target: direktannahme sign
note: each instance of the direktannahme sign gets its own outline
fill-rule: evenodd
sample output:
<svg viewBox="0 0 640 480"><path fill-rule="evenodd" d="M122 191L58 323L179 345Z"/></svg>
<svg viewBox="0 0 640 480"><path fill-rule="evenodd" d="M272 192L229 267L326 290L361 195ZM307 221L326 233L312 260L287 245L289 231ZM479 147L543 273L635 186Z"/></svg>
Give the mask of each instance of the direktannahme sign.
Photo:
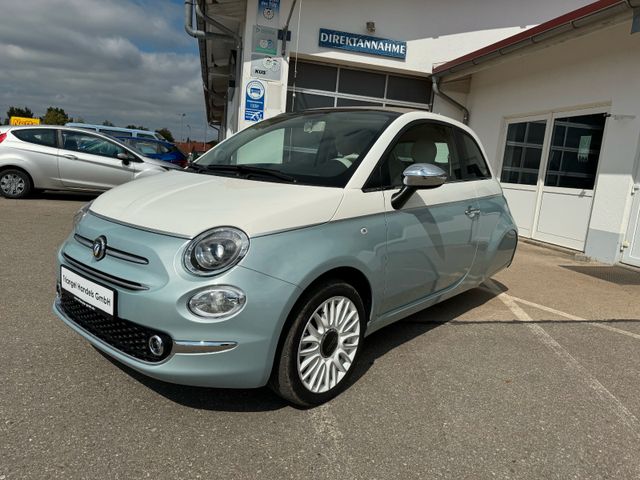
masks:
<svg viewBox="0 0 640 480"><path fill-rule="evenodd" d="M357 34L338 31L321 28L319 32L319 46L329 48L341 49L350 51L359 52L375 55L384 56L402 59L406 59L406 51L407 47L406 42Z"/></svg>

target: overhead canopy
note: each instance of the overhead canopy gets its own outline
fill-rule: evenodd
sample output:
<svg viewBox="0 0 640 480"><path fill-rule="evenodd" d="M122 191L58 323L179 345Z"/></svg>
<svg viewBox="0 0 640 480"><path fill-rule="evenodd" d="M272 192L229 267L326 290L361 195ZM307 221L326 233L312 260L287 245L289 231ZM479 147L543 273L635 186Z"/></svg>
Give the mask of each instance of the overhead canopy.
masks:
<svg viewBox="0 0 640 480"><path fill-rule="evenodd" d="M235 79L235 68L237 45L232 39L214 39L198 39L202 72L207 119L210 124L222 124L228 95L232 95ZM247 4L246 0L198 0L198 5L204 14L214 19L228 28L240 34L245 20ZM218 29L208 23L200 16L196 14L196 25L198 30L214 33L221 33Z"/></svg>

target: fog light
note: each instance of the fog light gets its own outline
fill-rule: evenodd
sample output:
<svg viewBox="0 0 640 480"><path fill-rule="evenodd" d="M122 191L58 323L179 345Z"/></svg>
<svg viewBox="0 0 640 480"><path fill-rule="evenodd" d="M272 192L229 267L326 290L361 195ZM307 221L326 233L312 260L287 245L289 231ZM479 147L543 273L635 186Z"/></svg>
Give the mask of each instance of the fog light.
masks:
<svg viewBox="0 0 640 480"><path fill-rule="evenodd" d="M244 307L246 300L245 294L237 288L230 286L217 286L199 292L192 297L188 303L189 310L196 315L207 318L217 319L229 317L236 314Z"/></svg>
<svg viewBox="0 0 640 480"><path fill-rule="evenodd" d="M164 343L162 338L158 335L154 335L149 338L148 345L149 349L154 356L161 357L164 352Z"/></svg>

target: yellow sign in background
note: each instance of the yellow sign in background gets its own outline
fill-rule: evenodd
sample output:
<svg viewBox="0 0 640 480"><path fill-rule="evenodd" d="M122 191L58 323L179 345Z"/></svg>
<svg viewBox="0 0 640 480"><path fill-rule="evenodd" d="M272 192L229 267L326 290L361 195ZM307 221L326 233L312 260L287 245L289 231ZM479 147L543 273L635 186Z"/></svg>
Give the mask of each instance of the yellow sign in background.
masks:
<svg viewBox="0 0 640 480"><path fill-rule="evenodd" d="M14 116L10 117L10 125L14 126L29 125L38 125L40 124L40 120L39 118L17 117Z"/></svg>

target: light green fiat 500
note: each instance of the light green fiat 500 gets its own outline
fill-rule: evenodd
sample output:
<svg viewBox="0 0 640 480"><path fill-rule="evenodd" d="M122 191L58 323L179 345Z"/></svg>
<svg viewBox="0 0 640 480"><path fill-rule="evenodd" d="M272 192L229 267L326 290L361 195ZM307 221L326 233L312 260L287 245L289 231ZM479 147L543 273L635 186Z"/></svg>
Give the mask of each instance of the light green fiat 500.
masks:
<svg viewBox="0 0 640 480"><path fill-rule="evenodd" d="M106 354L148 376L178 384L244 388L270 385L281 397L301 406L317 405L334 397L347 386L370 333L473 287L511 263L517 243L517 231L498 182L493 176L476 135L466 126L436 114L380 109L322 109L278 116L258 123L221 143L183 171L175 171L131 182L105 193L77 213L73 231L60 250L55 312L65 323Z"/></svg>

